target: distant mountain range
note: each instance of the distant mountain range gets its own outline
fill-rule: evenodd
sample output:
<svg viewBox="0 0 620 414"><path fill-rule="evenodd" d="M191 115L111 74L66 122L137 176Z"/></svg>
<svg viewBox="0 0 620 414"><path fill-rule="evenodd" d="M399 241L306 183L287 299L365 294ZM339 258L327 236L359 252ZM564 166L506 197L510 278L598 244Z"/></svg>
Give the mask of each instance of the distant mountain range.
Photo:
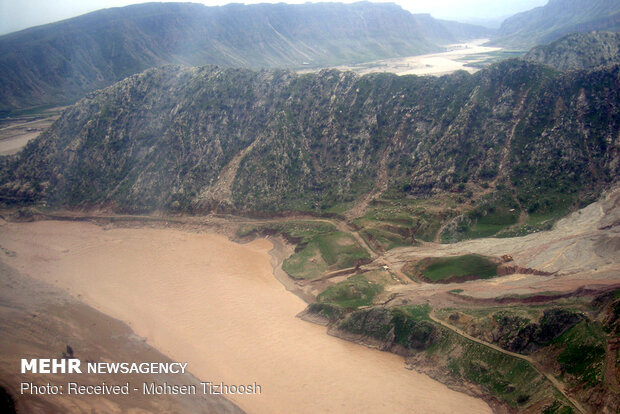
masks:
<svg viewBox="0 0 620 414"><path fill-rule="evenodd" d="M89 92L106 86L149 68L170 64L201 66L207 64L255 69L268 68L318 68L441 51L443 45L479 38L492 38L492 43L511 49L527 50L534 46L551 42L569 33L597 30L617 31L620 27L620 0L550 0L548 4L506 19L498 31L473 25L435 19L427 14L411 14L395 4L361 2L353 4L332 3L232 5L213 7L189 3L151 3L101 10L78 17L9 34L0 37L0 116L13 110L75 102Z"/></svg>
<svg viewBox="0 0 620 414"><path fill-rule="evenodd" d="M620 31L620 1L616 0L549 0L547 5L514 15L503 22L492 43L503 47L527 50L535 46L552 42L570 33L580 33L592 31Z"/></svg>
<svg viewBox="0 0 620 414"><path fill-rule="evenodd" d="M352 4L325 3L296 5L278 4L243 5L233 4L221 8L188 3L153 3L101 10L71 19L25 30L0 37L0 110L72 102L89 91L103 87L148 68L172 63L196 66L214 64L231 67L262 68L286 68L321 67L402 56L408 56L441 50L441 45L474 38L489 37L493 31L477 26L436 20L428 15L413 15L394 4L376 4L364 2Z"/></svg>

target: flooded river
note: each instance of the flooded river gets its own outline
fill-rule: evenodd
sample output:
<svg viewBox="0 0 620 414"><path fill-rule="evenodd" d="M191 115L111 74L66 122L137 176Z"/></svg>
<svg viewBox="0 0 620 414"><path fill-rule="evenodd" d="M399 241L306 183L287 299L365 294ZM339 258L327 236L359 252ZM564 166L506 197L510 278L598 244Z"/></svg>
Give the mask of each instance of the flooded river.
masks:
<svg viewBox="0 0 620 414"><path fill-rule="evenodd" d="M274 246L264 238L245 245L236 244L221 235L188 232L172 229L108 229L86 223L44 221L32 223L7 223L0 230L0 246L15 253L5 261L21 272L57 285L98 310L128 323L136 333L176 361L188 362L188 369L201 380L216 383L261 385L261 394L228 397L249 413L491 413L486 402L454 391L422 374L407 370L401 357L355 344L327 335L324 327L297 319L296 315L305 308L305 302L289 292L274 278L269 252Z"/></svg>

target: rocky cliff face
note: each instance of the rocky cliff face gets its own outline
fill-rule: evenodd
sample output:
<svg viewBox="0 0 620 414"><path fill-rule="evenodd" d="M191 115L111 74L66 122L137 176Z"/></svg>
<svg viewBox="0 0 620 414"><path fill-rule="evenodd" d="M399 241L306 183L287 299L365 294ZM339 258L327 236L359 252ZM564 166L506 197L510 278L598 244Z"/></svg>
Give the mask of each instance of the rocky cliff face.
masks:
<svg viewBox="0 0 620 414"><path fill-rule="evenodd" d="M172 210L189 212L228 208L240 211L270 211L299 210L320 212L337 204L352 201L384 184L389 197L431 196L464 184L512 189L525 210L541 212L589 198L619 176L620 88L619 66L561 74L532 63L512 59L472 75L462 73L436 78L379 74L364 76L330 70L301 76L287 71L254 71L238 69L169 67L150 70L88 96L70 109L46 132L30 144L17 156L3 159L0 193L4 201L81 205L105 204L126 211Z"/></svg>
<svg viewBox="0 0 620 414"><path fill-rule="evenodd" d="M589 69L607 65L620 63L620 33L604 32L592 32L585 34L572 34L564 37L550 44L533 48L525 57L526 60L535 61L548 65L563 71Z"/></svg>
<svg viewBox="0 0 620 414"><path fill-rule="evenodd" d="M573 313L560 308L544 310L546 311L538 323L533 323L519 316L499 313L494 316L495 325L493 331L489 332L489 337L484 339L490 342L496 343L503 348L518 353L531 353L547 345L565 331L583 319L583 316L577 313Z"/></svg>

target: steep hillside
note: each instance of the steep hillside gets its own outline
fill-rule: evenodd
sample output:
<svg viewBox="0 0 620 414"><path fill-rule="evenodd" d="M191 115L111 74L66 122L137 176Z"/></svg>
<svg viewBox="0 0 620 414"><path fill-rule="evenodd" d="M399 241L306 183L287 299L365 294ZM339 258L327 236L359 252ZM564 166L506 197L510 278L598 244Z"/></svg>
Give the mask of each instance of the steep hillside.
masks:
<svg viewBox="0 0 620 414"><path fill-rule="evenodd" d="M593 68L616 63L620 63L620 33L604 32L593 32L585 34L572 34L564 37L550 44L533 48L525 57L525 59L542 63L563 71L570 70L576 70Z"/></svg>
<svg viewBox="0 0 620 414"><path fill-rule="evenodd" d="M604 31L620 31L620 3L616 0L549 0L547 5L514 15L503 22L492 43L505 47L526 50L534 46L548 43L558 39L565 35L575 32L581 33L595 30Z"/></svg>
<svg viewBox="0 0 620 414"><path fill-rule="evenodd" d="M292 210L321 212L359 200L366 194L381 189L388 199L435 196L447 193L491 193L469 219L491 217L503 210L510 218L521 210L531 214L552 214L589 200L619 175L618 134L620 126L619 65L590 72L556 73L541 65L511 59L472 75L462 73L436 78L380 74L363 76L330 70L300 76L288 71L254 71L239 69L169 67L150 70L92 94L71 108L48 130L16 156L2 159L0 193L6 202L44 201L54 205L109 205L125 211L148 211L160 209L189 212L219 209L272 212Z"/></svg>
<svg viewBox="0 0 620 414"><path fill-rule="evenodd" d="M442 30L425 32L430 23L420 24L414 16L393 4L356 3L347 5L332 3L293 5L279 4L244 5L234 4L221 7L207 7L201 4L151 3L103 10L60 22L32 28L0 37L0 111L26 107L75 101L89 91L107 86L128 76L152 67L168 64L206 65L213 64L235 67L260 68L285 68L320 67L385 58L420 54L441 49L434 42L443 44L479 36L480 28L448 22L437 22Z"/></svg>

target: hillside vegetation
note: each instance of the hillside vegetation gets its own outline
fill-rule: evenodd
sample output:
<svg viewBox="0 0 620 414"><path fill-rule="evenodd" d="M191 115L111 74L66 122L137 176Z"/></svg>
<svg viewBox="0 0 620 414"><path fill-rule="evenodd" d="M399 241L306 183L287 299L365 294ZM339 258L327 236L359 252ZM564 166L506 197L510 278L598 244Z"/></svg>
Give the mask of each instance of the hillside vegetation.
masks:
<svg viewBox="0 0 620 414"><path fill-rule="evenodd" d="M106 206L124 212L175 211L192 213L215 211L277 213L287 211L341 214L370 192L383 188L376 205L371 203L358 224L370 230L362 235L378 241L377 249L411 243L419 236L431 240L439 230L443 241L489 236L509 228L511 232L526 232L545 227L574 207L588 203L618 177L619 66L612 66L590 71L557 73L544 66L519 60L508 60L471 75L462 72L439 78L377 74L363 76L331 70L301 76L287 71L254 71L242 69L168 67L150 70L92 94L67 110L55 124L16 156L3 158L0 173L0 194L5 203L42 203L52 206ZM439 227L449 219L450 226Z"/></svg>

